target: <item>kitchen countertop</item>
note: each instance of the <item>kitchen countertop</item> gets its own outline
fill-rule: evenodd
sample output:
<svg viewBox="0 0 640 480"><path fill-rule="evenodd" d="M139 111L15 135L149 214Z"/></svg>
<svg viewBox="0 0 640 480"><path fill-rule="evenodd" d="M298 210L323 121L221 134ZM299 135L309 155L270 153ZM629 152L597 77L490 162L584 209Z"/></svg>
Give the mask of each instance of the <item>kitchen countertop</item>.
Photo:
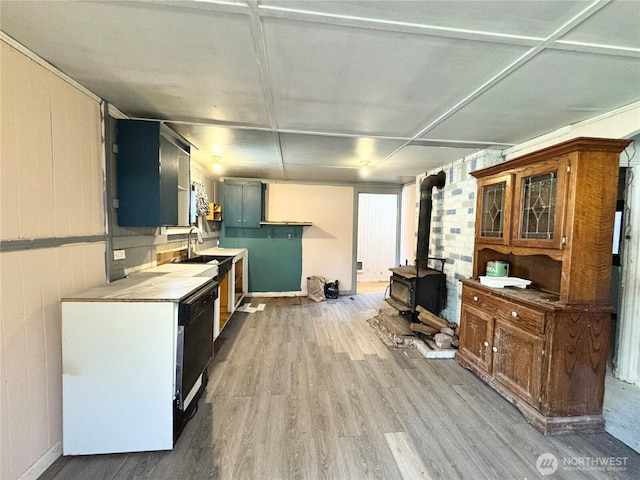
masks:
<svg viewBox="0 0 640 480"><path fill-rule="evenodd" d="M140 273L97 287L63 298L62 301L81 302L91 301L96 302L123 302L178 302L195 290L210 282L212 277L208 276L182 276L167 274L144 274ZM202 266L195 265L201 269Z"/></svg>
<svg viewBox="0 0 640 480"><path fill-rule="evenodd" d="M203 286L218 274L217 264L180 263L169 263L137 272L128 277L63 298L62 301L74 301L78 302L89 301L99 302L103 301L156 302L178 302L195 290ZM247 249L215 248L210 248L197 252L197 255L214 255L235 257L239 256L244 257Z"/></svg>
<svg viewBox="0 0 640 480"><path fill-rule="evenodd" d="M182 263L167 263L165 264L150 268L135 273L130 276L161 276L196 277L213 277L217 276L218 272L217 264Z"/></svg>
<svg viewBox="0 0 640 480"><path fill-rule="evenodd" d="M248 249L242 248L230 248L214 247L212 248L208 248L204 250L198 251L197 250L196 255L208 255L231 256L233 257L238 256L244 256Z"/></svg>

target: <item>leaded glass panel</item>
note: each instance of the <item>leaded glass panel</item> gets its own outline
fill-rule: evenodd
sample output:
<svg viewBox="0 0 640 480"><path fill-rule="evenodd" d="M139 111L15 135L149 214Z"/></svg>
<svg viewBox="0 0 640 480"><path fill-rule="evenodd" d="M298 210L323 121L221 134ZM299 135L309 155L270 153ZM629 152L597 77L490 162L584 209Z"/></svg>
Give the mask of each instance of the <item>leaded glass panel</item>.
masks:
<svg viewBox="0 0 640 480"><path fill-rule="evenodd" d="M557 172L551 172L545 174L526 178L524 179L522 220L520 234L520 238L525 239L554 239L554 222L556 195Z"/></svg>
<svg viewBox="0 0 640 480"><path fill-rule="evenodd" d="M482 212L481 237L502 237L504 228L504 214L506 182L495 184L483 187Z"/></svg>

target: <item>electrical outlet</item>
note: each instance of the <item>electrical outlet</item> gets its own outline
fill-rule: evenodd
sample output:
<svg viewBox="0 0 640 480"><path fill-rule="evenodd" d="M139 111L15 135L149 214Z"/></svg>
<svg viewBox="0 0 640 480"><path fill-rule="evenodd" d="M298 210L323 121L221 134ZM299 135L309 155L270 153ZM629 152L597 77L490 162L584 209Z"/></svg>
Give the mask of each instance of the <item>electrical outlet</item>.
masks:
<svg viewBox="0 0 640 480"><path fill-rule="evenodd" d="M114 250L113 252L113 256L114 260L124 260L126 257L125 250L123 249L119 250Z"/></svg>

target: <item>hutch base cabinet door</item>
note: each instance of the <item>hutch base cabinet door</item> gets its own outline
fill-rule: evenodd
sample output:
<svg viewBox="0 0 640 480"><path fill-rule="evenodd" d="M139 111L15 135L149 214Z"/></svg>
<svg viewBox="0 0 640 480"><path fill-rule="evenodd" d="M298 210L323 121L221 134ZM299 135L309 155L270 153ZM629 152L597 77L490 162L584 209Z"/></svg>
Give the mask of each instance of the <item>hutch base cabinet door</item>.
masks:
<svg viewBox="0 0 640 480"><path fill-rule="evenodd" d="M463 280L459 348L456 357L459 364L471 370L519 409L533 426L546 435L578 431L601 431L604 427L602 408L612 309L609 305L609 292L614 218L618 184L619 156L630 141L592 138L578 138L471 173L478 181L473 278ZM492 288L484 285L477 279L485 274L487 262L498 260L510 263L510 275L532 281L529 288Z"/></svg>

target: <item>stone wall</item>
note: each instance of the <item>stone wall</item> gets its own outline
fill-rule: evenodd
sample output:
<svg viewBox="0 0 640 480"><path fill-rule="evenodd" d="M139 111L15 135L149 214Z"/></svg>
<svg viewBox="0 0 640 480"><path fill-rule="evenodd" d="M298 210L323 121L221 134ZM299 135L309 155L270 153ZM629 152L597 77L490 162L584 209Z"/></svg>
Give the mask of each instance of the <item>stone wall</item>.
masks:
<svg viewBox="0 0 640 480"><path fill-rule="evenodd" d="M503 158L500 150L484 150L440 168L428 172L416 178L417 188L416 196L417 216L419 207L419 185L426 176L444 170L447 175L445 187L440 191L434 188L429 257L446 258L444 270L447 277L447 306L440 315L448 321L459 323L461 290L460 279L469 277L472 273L475 220L476 188L477 182L469 173L501 162ZM438 262L432 264L432 266L439 266Z"/></svg>

